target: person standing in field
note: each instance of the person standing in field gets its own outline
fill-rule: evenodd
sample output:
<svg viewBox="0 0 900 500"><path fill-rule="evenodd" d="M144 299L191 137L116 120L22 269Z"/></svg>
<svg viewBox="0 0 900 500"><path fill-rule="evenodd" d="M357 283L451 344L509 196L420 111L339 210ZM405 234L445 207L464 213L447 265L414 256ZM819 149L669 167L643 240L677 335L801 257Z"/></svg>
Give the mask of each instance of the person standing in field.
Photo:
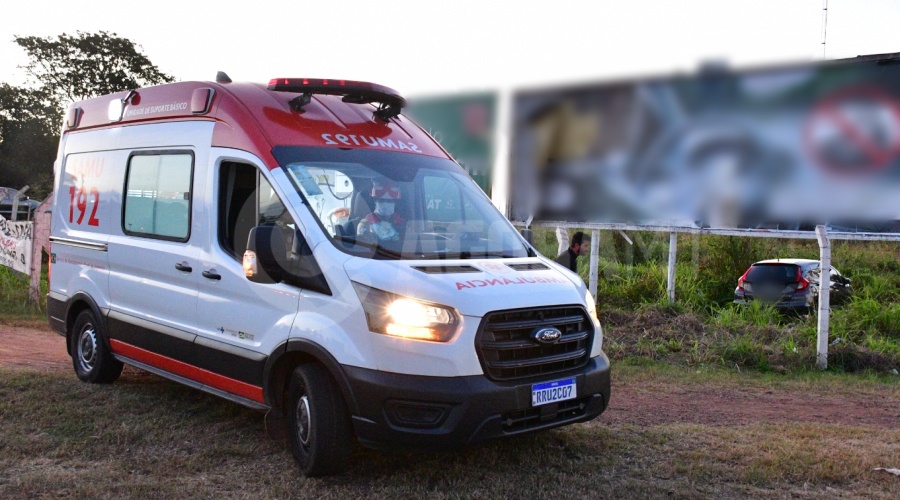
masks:
<svg viewBox="0 0 900 500"><path fill-rule="evenodd" d="M589 242L584 241L584 232L578 231L573 236L569 248L565 251L561 253L556 257L555 261L561 265L565 266L573 272L577 274L577 260L578 256L583 255L589 252L590 246Z"/></svg>

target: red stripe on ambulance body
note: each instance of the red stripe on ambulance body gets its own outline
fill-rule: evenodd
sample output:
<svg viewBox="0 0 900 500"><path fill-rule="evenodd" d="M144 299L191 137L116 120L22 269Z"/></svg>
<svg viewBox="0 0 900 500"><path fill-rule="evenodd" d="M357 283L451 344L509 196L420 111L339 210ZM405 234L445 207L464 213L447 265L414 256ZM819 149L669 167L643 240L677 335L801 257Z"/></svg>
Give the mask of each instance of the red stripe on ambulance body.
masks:
<svg viewBox="0 0 900 500"><path fill-rule="evenodd" d="M151 352L115 339L110 339L110 344L113 352L166 371L201 383L205 385L265 404L262 388L220 375L204 369Z"/></svg>

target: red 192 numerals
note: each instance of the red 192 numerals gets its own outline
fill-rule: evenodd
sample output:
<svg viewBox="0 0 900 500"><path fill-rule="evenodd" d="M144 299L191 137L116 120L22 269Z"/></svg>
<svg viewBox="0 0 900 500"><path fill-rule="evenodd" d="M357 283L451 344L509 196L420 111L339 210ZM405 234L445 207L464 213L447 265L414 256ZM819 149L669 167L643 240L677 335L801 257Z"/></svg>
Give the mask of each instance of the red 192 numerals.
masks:
<svg viewBox="0 0 900 500"><path fill-rule="evenodd" d="M76 189L73 185L69 190L70 198L69 221L70 223L74 221L74 210L76 205L80 213L77 219L77 224L82 224L85 215L87 211L87 205L88 195L93 196L93 206L88 221L88 225L93 226L99 226L99 221L96 217L96 213L99 205L99 191L97 187L90 187L89 194L84 187Z"/></svg>

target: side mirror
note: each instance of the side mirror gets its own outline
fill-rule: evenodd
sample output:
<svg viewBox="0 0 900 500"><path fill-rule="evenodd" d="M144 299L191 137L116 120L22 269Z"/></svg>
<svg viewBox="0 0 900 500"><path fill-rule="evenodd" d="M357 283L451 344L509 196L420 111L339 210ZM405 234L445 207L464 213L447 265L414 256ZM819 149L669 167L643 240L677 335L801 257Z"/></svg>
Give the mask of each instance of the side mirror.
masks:
<svg viewBox="0 0 900 500"><path fill-rule="evenodd" d="M258 226L251 229L248 240L247 252L245 252L243 265L245 274L250 281L267 284L282 282L305 289L331 295L330 289L321 270L316 261L308 244L300 231L296 230L288 235L293 240L289 245L285 238L284 230L276 226Z"/></svg>
<svg viewBox="0 0 900 500"><path fill-rule="evenodd" d="M258 226L251 229L249 234L247 249L243 257L243 266L246 277L251 281L258 283L276 283L284 281L286 275L291 266L287 247L281 230L274 226Z"/></svg>

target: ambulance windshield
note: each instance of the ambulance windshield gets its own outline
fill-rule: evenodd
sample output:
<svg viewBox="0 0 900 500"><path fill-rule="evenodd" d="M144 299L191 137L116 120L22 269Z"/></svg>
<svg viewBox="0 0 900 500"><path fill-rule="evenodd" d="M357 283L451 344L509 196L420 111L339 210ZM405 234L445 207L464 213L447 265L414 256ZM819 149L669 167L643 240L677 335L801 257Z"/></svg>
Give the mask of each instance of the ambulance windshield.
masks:
<svg viewBox="0 0 900 500"><path fill-rule="evenodd" d="M532 256L532 252L513 227L495 208L487 197L459 166L450 160L409 154L367 150L302 147L276 147L273 152L336 246L353 255L382 259L442 259L507 258Z"/></svg>

